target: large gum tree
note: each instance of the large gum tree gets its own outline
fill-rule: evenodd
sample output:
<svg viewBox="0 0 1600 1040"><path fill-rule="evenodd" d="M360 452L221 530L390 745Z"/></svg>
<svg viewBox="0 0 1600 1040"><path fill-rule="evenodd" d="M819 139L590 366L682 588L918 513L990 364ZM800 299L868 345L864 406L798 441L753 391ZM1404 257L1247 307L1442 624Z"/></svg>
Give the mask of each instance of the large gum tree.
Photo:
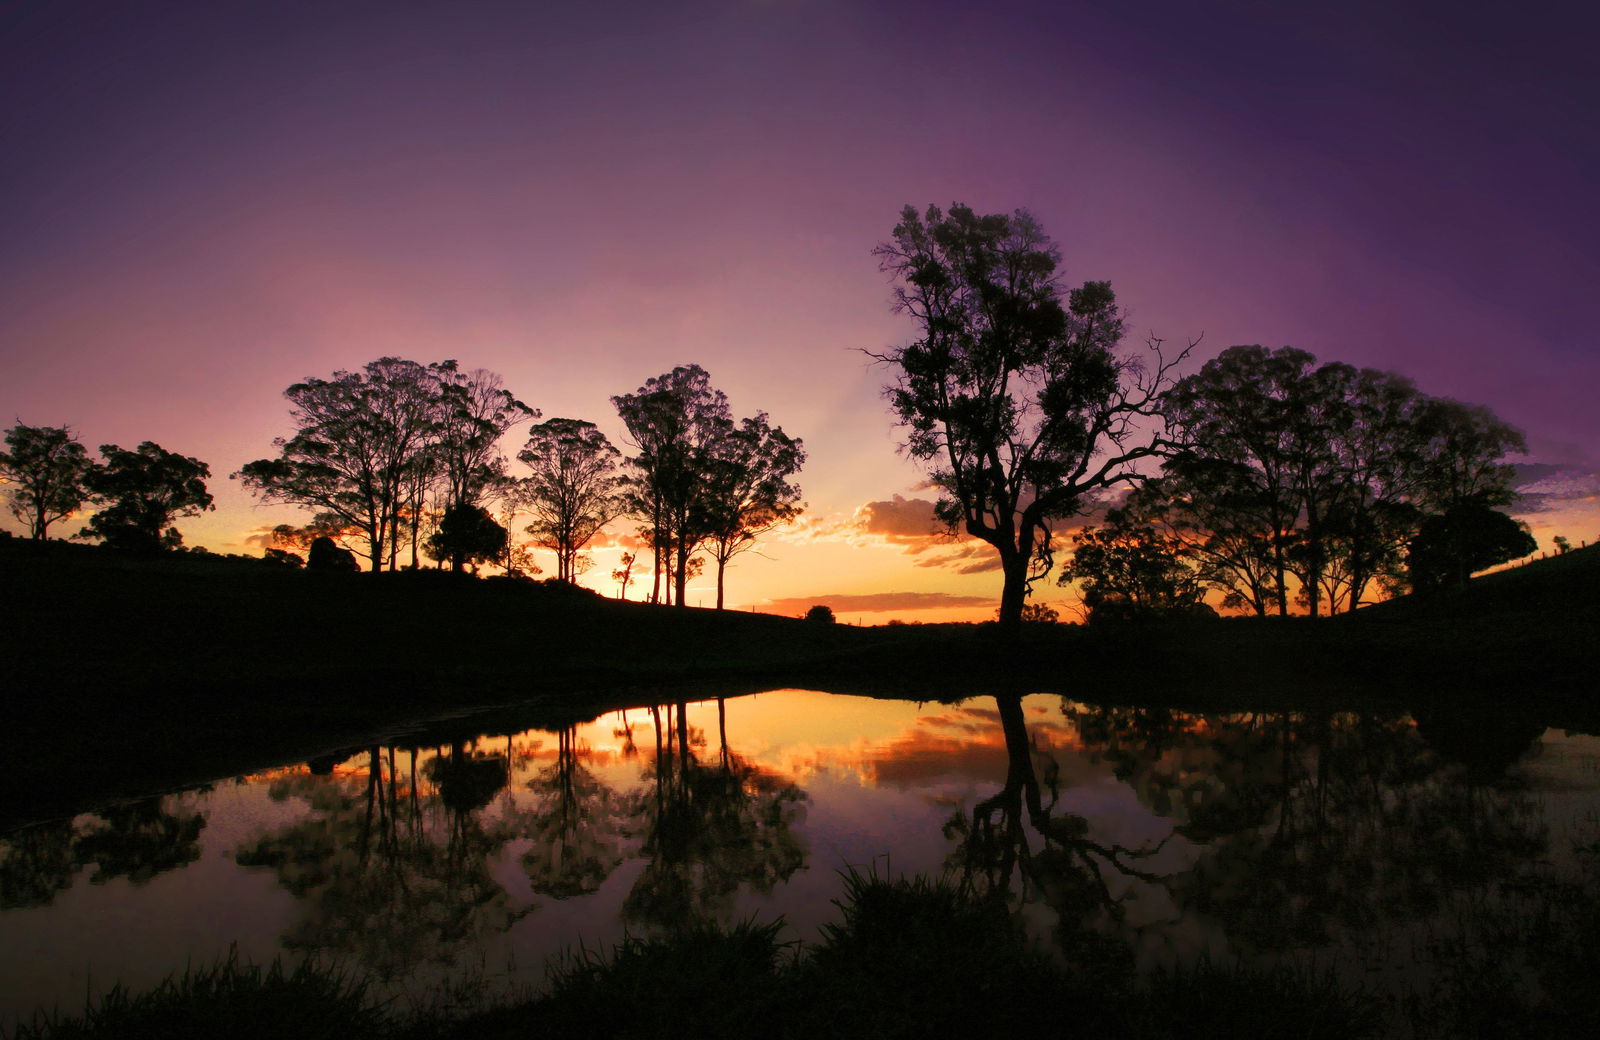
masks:
<svg viewBox="0 0 1600 1040"><path fill-rule="evenodd" d="M907 205L890 239L874 250L883 270L893 277L895 310L911 317L921 333L912 343L872 356L896 372L885 392L908 435L904 451L926 464L941 495L935 513L945 524L991 544L999 555L1004 580L998 618L1003 635L1016 639L1026 596L1052 567L1052 526L1082 512L1095 491L1138 480L1137 464L1162 452L1160 409L1172 368L1188 351L1168 359L1155 339L1146 357L1119 352L1125 325L1108 282L1089 282L1067 291L1059 278L1060 251L1028 212L982 215L959 203L946 212L931 205L924 215Z"/></svg>

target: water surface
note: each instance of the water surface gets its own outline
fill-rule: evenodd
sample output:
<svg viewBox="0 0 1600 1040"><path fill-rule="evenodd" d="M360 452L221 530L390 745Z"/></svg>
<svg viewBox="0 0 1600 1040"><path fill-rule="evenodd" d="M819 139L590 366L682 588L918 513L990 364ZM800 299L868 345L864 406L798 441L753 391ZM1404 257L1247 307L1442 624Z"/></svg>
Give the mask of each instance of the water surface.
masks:
<svg viewBox="0 0 1600 1040"><path fill-rule="evenodd" d="M736 699L643 706L557 731L467 732L434 744L366 747L27 829L0 839L0 1013L6 1021L58 1003L69 1011L116 981L137 988L234 950L256 961L315 954L363 971L405 1002L467 1001L539 986L548 957L696 922L786 918L793 938L810 939L836 915L842 870L947 874L979 889L1003 889L1039 943L1063 950L1088 930L1121 938L1144 967L1211 957L1313 964L1388 992L1432 984L1440 946L1472 935L1474 914L1522 893L1579 883L1600 829L1600 741L1590 737L1402 715L1192 715L1162 710L1097 707L1043 695L928 705L785 689Z"/></svg>

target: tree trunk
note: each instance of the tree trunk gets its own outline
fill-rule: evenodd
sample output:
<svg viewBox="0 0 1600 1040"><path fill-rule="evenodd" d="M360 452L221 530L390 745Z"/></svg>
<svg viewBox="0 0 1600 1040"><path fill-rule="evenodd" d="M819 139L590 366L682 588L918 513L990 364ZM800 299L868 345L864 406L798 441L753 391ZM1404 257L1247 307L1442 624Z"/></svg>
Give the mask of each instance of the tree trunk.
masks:
<svg viewBox="0 0 1600 1040"><path fill-rule="evenodd" d="M719 557L717 561L717 585L716 608L719 612L724 609L724 576L726 561L724 558Z"/></svg>
<svg viewBox="0 0 1600 1040"><path fill-rule="evenodd" d="M1026 600L1028 557L1017 553L1014 558L1007 558L1007 554L1002 553L1003 588L998 617L999 634L1004 642L1011 644L1020 642L1022 609Z"/></svg>

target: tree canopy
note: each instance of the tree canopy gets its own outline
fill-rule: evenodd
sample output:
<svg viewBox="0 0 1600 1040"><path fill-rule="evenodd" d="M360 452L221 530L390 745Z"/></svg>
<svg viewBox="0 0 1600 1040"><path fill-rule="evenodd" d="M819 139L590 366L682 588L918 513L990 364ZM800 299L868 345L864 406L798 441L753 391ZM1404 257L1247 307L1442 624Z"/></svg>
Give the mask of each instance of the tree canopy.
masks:
<svg viewBox="0 0 1600 1040"><path fill-rule="evenodd" d="M50 523L66 518L79 509L89 494L83 482L93 465L86 450L77 440L69 427L32 427L20 423L5 432L6 451L0 453L0 478L11 485L8 494L11 513L27 525L32 539L45 539Z"/></svg>
<svg viewBox="0 0 1600 1040"><path fill-rule="evenodd" d="M149 440L130 451L112 444L99 448L105 462L92 468L84 480L94 502L100 507L83 531L83 536L101 538L107 546L142 551L176 548L182 544L181 534L170 524L177 518L196 515L213 507L213 499L205 487L210 467L198 460L164 450Z"/></svg>

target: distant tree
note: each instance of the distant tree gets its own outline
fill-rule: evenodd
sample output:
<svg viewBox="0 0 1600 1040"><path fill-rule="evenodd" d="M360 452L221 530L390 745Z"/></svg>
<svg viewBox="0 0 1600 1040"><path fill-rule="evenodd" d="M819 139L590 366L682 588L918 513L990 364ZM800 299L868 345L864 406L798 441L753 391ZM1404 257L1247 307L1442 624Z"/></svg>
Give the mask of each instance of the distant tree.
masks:
<svg viewBox="0 0 1600 1040"><path fill-rule="evenodd" d="M435 431L437 383L429 369L414 362L386 356L356 372L336 371L331 379L310 379L285 390L298 431L292 438L274 440L280 456L248 463L234 476L262 498L311 507L337 523L359 529L368 544L367 555L374 573L383 569L389 548L398 541L403 506L420 468L432 465L428 448Z"/></svg>
<svg viewBox="0 0 1600 1040"><path fill-rule="evenodd" d="M612 572L612 578L619 583L618 599L627 600L627 590L632 578L632 573L636 557L634 553L624 552L619 559L620 566Z"/></svg>
<svg viewBox="0 0 1600 1040"><path fill-rule="evenodd" d="M111 444L99 448L105 462L92 468L84 480L93 500L99 507L80 536L101 538L110 547L144 551L178 548L183 538L171 522L214 508L204 480L210 476L209 466L199 460L169 452L147 440L131 451Z"/></svg>
<svg viewBox="0 0 1600 1040"><path fill-rule="evenodd" d="M1473 573L1528 555L1537 550L1537 544L1526 525L1491 507L1481 499L1470 499L1453 506L1443 513L1429 516L1423 520L1416 536L1410 541L1407 562L1413 591L1423 592L1451 585L1464 586Z"/></svg>
<svg viewBox="0 0 1600 1040"><path fill-rule="evenodd" d="M534 521L525 528L537 545L552 550L557 555L559 580L576 582L575 559L600 530L623 512L622 481L618 473L619 452L593 423L557 417L532 428L529 439L518 457L533 473L523 484L524 501Z"/></svg>
<svg viewBox="0 0 1600 1040"><path fill-rule="evenodd" d="M263 561L295 569L301 568L304 564L304 559L298 554L270 547L263 550Z"/></svg>
<svg viewBox="0 0 1600 1040"><path fill-rule="evenodd" d="M516 399L504 386L501 375L482 369L462 373L453 359L430 366L439 388L433 446L444 482L446 507L460 503L482 504L482 497L503 477L505 460L498 447L500 439L520 422L540 418L540 412Z"/></svg>
<svg viewBox="0 0 1600 1040"><path fill-rule="evenodd" d="M463 502L449 507L442 518L438 528L428 540L425 550L432 559L450 562L452 571L459 572L466 563L493 563L506 552L508 533L485 508Z"/></svg>
<svg viewBox="0 0 1600 1040"><path fill-rule="evenodd" d="M786 435L781 427L770 427L765 411L727 431L714 447L703 506L709 551L717 566L717 610L724 609L725 568L733 557L752 548L761 535L792 522L803 508L800 488L789 481L807 459L801 441Z"/></svg>
<svg viewBox="0 0 1600 1040"><path fill-rule="evenodd" d="M1060 615L1058 611L1044 603L1032 602L1024 605L1022 613L1022 623L1027 624L1054 624L1060 622Z"/></svg>
<svg viewBox="0 0 1600 1040"><path fill-rule="evenodd" d="M655 556L653 602L661 599L660 580L670 569L669 600L683 606L690 559L709 536L707 507L708 479L713 470L716 449L733 427L726 395L710 385L708 373L698 365L688 365L648 380L636 393L611 398L639 453L627 460L630 471L626 486L627 511L646 521L645 535Z"/></svg>
<svg viewBox="0 0 1600 1040"><path fill-rule="evenodd" d="M1558 555L1563 555L1572 550L1570 540L1564 536L1558 535L1553 537L1553 543L1555 550Z"/></svg>
<svg viewBox="0 0 1600 1040"><path fill-rule="evenodd" d="M820 604L811 606L804 616L804 620L815 623L824 624L834 624L836 620L834 613L829 606Z"/></svg>
<svg viewBox="0 0 1600 1040"><path fill-rule="evenodd" d="M1157 616L1191 612L1201 600L1203 586L1199 575L1181 560L1173 543L1148 526L1130 525L1113 513L1106 528L1088 527L1073 536L1074 551L1071 562L1063 568L1058 581L1063 587L1077 582L1091 619Z"/></svg>
<svg viewBox="0 0 1600 1040"><path fill-rule="evenodd" d="M77 441L69 427L32 427L20 423L5 432L6 451L0 453L0 482L12 485L8 492L12 514L27 525L32 539L46 539L49 524L73 514L89 496L83 481L93 465L85 448Z"/></svg>
<svg viewBox="0 0 1600 1040"><path fill-rule="evenodd" d="M326 536L319 536L312 541L309 547L306 569L313 571L358 572L360 568L352 552L337 545L333 538Z"/></svg>
<svg viewBox="0 0 1600 1040"><path fill-rule="evenodd" d="M886 393L909 437L904 450L930 467L933 484L942 492L935 513L943 522L995 546L1004 578L999 625L1009 639L1020 633L1021 609L1032 585L1052 569L1052 523L1079 514L1092 491L1138 480L1134 464L1163 451L1161 438L1147 431L1159 410L1175 359L1164 358L1158 341L1152 341L1150 363L1117 352L1124 326L1109 282L1091 282L1065 293L1056 272L1061 259L1056 246L1029 213L979 215L958 204L946 213L931 205L924 216L908 205L890 239L875 250L883 269L895 278L895 310L911 315L922 335L910 345L871 355L898 372Z"/></svg>

